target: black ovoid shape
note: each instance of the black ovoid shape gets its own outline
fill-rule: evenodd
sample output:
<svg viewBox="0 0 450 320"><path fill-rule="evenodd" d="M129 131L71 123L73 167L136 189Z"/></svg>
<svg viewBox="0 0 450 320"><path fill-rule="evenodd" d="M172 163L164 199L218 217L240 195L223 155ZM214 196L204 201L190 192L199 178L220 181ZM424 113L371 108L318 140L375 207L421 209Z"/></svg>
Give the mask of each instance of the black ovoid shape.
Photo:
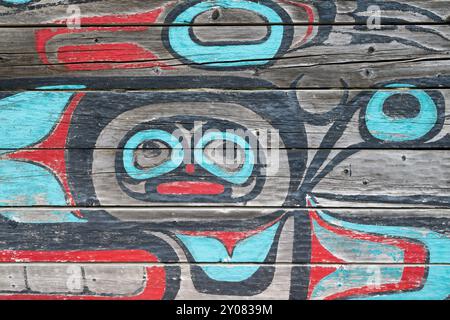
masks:
<svg viewBox="0 0 450 320"><path fill-rule="evenodd" d="M124 113L141 107L161 104L180 103L186 104L193 103L220 103L229 104L231 109L235 105L248 109L264 119L279 133L282 142L287 146L295 145L297 149L287 148L286 152L288 160L289 180L287 197L283 205L299 205L299 200L296 195L303 174L306 167L307 153L307 145L306 132L297 102L289 96L286 92L278 90L262 91L204 92L199 91L135 93L131 100L129 95L108 93L87 93L73 114L67 146L67 162L69 183L76 203L80 206L85 206L88 199L97 199L92 174L95 147L99 136L105 127L114 119ZM239 86L259 85L261 81L244 78L212 77L182 77L183 85L195 87L202 83L214 86L220 86L220 83L232 81ZM136 85L143 85L143 81L150 87L157 86L160 82L160 77L153 80L141 80ZM198 222L198 225L207 224L211 227L211 221ZM108 79L112 86L116 86L114 79ZM127 80L128 87L133 84L132 80ZM98 199L94 205L100 205ZM293 122L296 127L292 130ZM248 222L242 221L243 225ZM271 84L266 82L266 86ZM288 123L284 119L289 119Z"/></svg>
<svg viewBox="0 0 450 320"><path fill-rule="evenodd" d="M409 94L397 94L387 98L383 106L383 113L392 118L415 118L419 113L421 109L420 103L417 98Z"/></svg>
<svg viewBox="0 0 450 320"><path fill-rule="evenodd" d="M294 32L293 22L290 16L283 8L273 1L267 0L252 1L263 5L275 11L282 21L283 25L283 33L280 45L276 54L272 57L267 58L268 62L263 65L257 64L250 64L243 66L235 66L231 65L227 67L220 66L220 67L215 66L216 62L200 64L193 61L175 51L172 47L169 35L169 31L175 23L176 18L183 12L203 1L188 1L177 6L168 13L164 22L165 26L162 30L162 41L167 50L175 57L194 68L224 70L229 71L266 68L275 63L276 59L272 58L280 57L286 54L293 42ZM266 36L262 39L255 41L235 41L203 42L196 37L191 25L188 31L193 42L203 46L224 46L225 51L227 46L257 44L265 42L271 34L272 26L268 26ZM220 17L215 11L212 16L212 19ZM267 19L261 15L260 17L264 20ZM228 63L233 64L234 60ZM258 14L258 12L253 13Z"/></svg>

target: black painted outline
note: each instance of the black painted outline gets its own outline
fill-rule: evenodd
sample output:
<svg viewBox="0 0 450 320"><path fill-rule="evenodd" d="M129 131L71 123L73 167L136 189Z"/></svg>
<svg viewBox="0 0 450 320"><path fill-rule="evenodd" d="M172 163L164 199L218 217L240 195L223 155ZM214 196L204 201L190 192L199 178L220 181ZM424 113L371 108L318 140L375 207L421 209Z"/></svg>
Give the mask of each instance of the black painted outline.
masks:
<svg viewBox="0 0 450 320"><path fill-rule="evenodd" d="M162 30L161 35L164 46L173 56L184 63L189 65L194 68L215 70L228 71L233 71L253 69L261 69L269 67L275 63L275 58L280 57L287 53L293 41L294 29L292 25L293 22L287 12L277 4L269 0L246 0L248 1L257 2L274 10L282 19L285 24L283 26L284 30L282 43L276 54L272 58L264 59L269 61L263 65L219 67L213 65L219 62L215 62L200 64L196 63L180 55L174 50L172 49L169 38L169 28L178 27L173 22L180 13L192 6L202 2L201 0L197 0L195 1L189 1L183 4L178 5L170 12L167 15L164 23L165 25ZM220 63L234 63L234 61L226 61ZM238 42L236 43L243 44Z"/></svg>

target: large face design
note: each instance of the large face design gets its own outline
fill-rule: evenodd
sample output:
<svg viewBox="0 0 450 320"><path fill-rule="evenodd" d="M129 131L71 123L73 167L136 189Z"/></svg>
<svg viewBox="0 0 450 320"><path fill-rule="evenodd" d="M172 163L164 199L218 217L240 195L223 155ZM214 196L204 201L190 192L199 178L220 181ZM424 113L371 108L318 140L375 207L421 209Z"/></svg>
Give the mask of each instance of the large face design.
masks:
<svg viewBox="0 0 450 320"><path fill-rule="evenodd" d="M274 140L279 142L279 136L267 122L253 112L238 105L222 104L210 106L206 103L192 103L187 107L180 104L165 104L144 106L121 115L106 126L97 140L97 148L94 152L93 171L110 168L117 174L108 178L107 189L104 181L93 181L99 200L108 199L112 195L121 202L137 204L181 202L190 203L236 203L266 201L270 198L270 190L276 187L274 176L277 172L283 176L289 176L289 168L285 166L280 168L276 162L266 161L272 151L281 163L287 163L286 149L269 149L266 139L258 139L257 132L246 131L249 126L253 126L256 119L261 123L260 132L268 132L275 135ZM141 123L131 123L123 129L123 134L117 134L115 128L129 118L139 118ZM115 153L105 153L100 150L111 143L119 147ZM289 184L280 188L284 199L288 196ZM221 117L220 112L227 108L228 118Z"/></svg>
<svg viewBox="0 0 450 320"><path fill-rule="evenodd" d="M85 97L75 112L69 136L69 146L67 159L75 169L69 178L77 202L81 205L124 206L173 205L282 206L290 201L290 197L297 189L306 161L306 153L302 150L291 150L285 146L285 141L307 144L303 129L292 132L276 118L271 119L270 110L278 107L284 115L288 115L301 126L297 108L286 102L290 98L284 93L208 93L192 92L188 93L165 93L134 95L131 100L122 95L115 95L108 98L108 102L101 96L90 95ZM113 214L121 219L133 218L119 213ZM265 95L281 95L266 100ZM116 104L113 109L108 105L114 100ZM87 176L81 172L92 172ZM98 123L94 127L92 121ZM83 136L82 141L77 138Z"/></svg>

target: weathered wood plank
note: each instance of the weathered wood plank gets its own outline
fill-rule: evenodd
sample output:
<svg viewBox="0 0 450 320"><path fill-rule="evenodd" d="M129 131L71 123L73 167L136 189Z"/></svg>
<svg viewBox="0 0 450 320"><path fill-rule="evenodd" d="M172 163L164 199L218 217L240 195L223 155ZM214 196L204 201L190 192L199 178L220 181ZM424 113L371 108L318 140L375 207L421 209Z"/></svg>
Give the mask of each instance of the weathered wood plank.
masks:
<svg viewBox="0 0 450 320"><path fill-rule="evenodd" d="M413 205L448 206L450 197L449 176L450 150L354 150L350 149L309 151L307 157L306 150L270 150L273 160L265 165L255 163L250 171L238 171L230 176L226 173L219 173L204 164L197 158L192 164L193 171L186 172L189 165L180 165L168 172L147 176L151 169L141 173L142 177L130 169L123 169L134 158L124 158L124 152L111 150L86 150L74 149L66 154L65 171L60 171L64 150L21 151L7 155L0 163L1 182L3 187L0 193L0 204L4 206L64 206L68 205L89 206L172 206L176 205L213 206L304 206L307 193L316 195L323 206L351 206L355 205L380 206L406 206ZM153 161L149 158L137 161L137 165Z"/></svg>
<svg viewBox="0 0 450 320"><path fill-rule="evenodd" d="M179 265L171 266L157 265L123 265L117 264L105 266L100 264L38 265L21 264L10 266L0 266L0 273L6 275L0 284L0 300L35 299L48 299L69 300L92 299L96 300L107 299L129 299L148 300L171 299L184 300L188 299L203 300L229 299L250 300L270 300L309 299L313 300L352 299L374 300L383 299L442 300L448 296L449 266L434 266L422 265L418 266L380 265L354 265L350 266L335 264L327 266L313 265L277 265L275 274L272 279L266 274L258 285L247 283L216 284L216 290L203 289L211 284L205 279L192 280L189 271L200 266ZM161 277L162 270L178 270L178 275L170 279ZM429 270L441 276L427 278L423 286L422 270ZM262 266L262 271L269 271L276 267ZM234 268L249 268L248 264ZM410 276L400 279L403 274ZM324 272L329 278L323 277Z"/></svg>
<svg viewBox="0 0 450 320"><path fill-rule="evenodd" d="M0 289L0 299L34 298L73 299L329 299L352 298L411 299L444 299L450 296L450 175L450 136L446 106L450 95L450 38L448 1L396 1L382 2L364 1L149 1L68 1L74 6L67 11L68 2L0 0ZM221 154L226 142L233 142L232 154ZM266 131L277 137L268 143Z"/></svg>
<svg viewBox="0 0 450 320"><path fill-rule="evenodd" d="M14 94L3 93L1 118L2 122L0 172L4 187L1 192L2 205L10 206L47 205L63 206L68 205L139 206L184 204L270 206L304 206L306 194L314 193L327 207L343 201L339 206L361 202L373 205L428 205L449 206L447 165L450 156L447 117L445 107L448 90L423 90L408 88L414 81L402 84L403 89L392 88L366 92L352 91L351 97L338 91L195 91L108 93L104 92L72 92L83 85L58 87L63 91L32 91ZM173 162L169 168L155 174L154 168ZM213 166L203 160L211 159ZM339 100L338 106L330 107Z"/></svg>
<svg viewBox="0 0 450 320"><path fill-rule="evenodd" d="M262 71L240 71L238 76L231 76L234 72L230 72L225 75L209 70L206 76L202 71L195 71L193 76L169 76L159 77L145 69L140 71L136 69L129 71L132 75L126 77L127 71L115 71L96 72L90 73L96 77L95 83L91 83L91 87L102 90L153 89L181 89L200 88L243 89L270 89L275 87L287 89L295 85L299 89L335 89L339 88L372 89L380 84L396 82L403 79L414 79L418 87L425 88L448 87L448 79L446 75L450 74L450 65L446 59L426 59L417 61L404 60L369 63L359 61L354 63L331 65L320 65L279 68L270 68ZM87 79L78 73L68 73L51 70L43 71L41 66L32 67L26 66L22 67L4 68L0 74L0 90L13 90L34 89L36 80L44 84L62 81L76 83ZM117 72L122 75L116 78ZM123 81L112 80L121 78ZM301 79L294 83L294 79ZM157 69L156 74L161 74ZM33 78L36 74L39 78Z"/></svg>
<svg viewBox="0 0 450 320"><path fill-rule="evenodd" d="M194 228L194 225L201 230L208 230L208 227L220 227L234 231L255 229L269 221L273 221L274 212L278 215L286 213L294 215L308 215L307 209L274 207L255 207L251 208L241 207L213 207L180 206L171 208L163 207L105 207L101 208L83 207L77 208L85 219L93 223L102 223L103 227L107 226L106 222L111 223L110 226L121 221L130 223L135 222L139 225L146 223L149 228L155 232L167 230L181 230ZM376 221L386 224L406 226L414 225L421 228L429 228L439 233L450 234L448 227L450 221L446 221L450 215L449 208L418 207L402 208L376 208L358 207L358 203L352 208L328 208L316 203L317 208L334 214L349 221L359 220L366 224ZM19 217L46 217L50 217L56 209L61 212L73 212L75 208L67 207L34 207L8 208L2 207L0 213L4 217L8 216L7 212L13 212L16 219L11 219L19 223L24 222ZM6 236L11 233L18 226L12 223L8 232L4 232Z"/></svg>
<svg viewBox="0 0 450 320"><path fill-rule="evenodd" d="M385 298L402 298L443 299L449 295L447 264L450 258L448 210L336 209L323 211L312 208L308 211L290 211L270 223L257 219L252 219L218 222L222 217L215 216L216 222L200 220L187 223L182 221L186 209L176 209L182 217L160 223L112 222L49 224L40 225L4 223L0 224L0 273L5 275L0 283L1 298L24 298L29 294L66 298L71 296L121 298L135 296L142 298L142 288L146 283L154 298L180 299L227 298L237 295L246 298L271 298L273 294L293 299L362 296L389 293ZM128 209L129 214L149 212L150 208ZM152 209L168 213L173 216L168 210ZM248 210L238 209L247 216ZM251 244L255 241L259 242L257 248ZM225 247L233 250L224 254ZM118 212L116 207L109 213ZM35 209L41 212L48 209Z"/></svg>
<svg viewBox="0 0 450 320"><path fill-rule="evenodd" d="M244 29L236 26L224 26L196 27L193 32L200 45L188 40L179 43L166 35L181 32L183 27L152 27L142 30L137 27L122 32L107 27L99 30L75 31L65 28L54 29L32 28L10 28L0 29L0 78L9 79L20 77L68 75L97 76L155 76L162 80L164 76L171 77L196 76L241 76L267 80L281 87L288 87L303 74L303 80L297 84L303 87L321 88L342 87L342 79L351 87L373 86L378 82L393 79L379 74L392 72L392 65L396 65L394 78L427 77L442 75L448 66L450 48L449 25L408 25L404 26L386 26L381 30L370 30L364 27L352 26L334 26L322 36L307 43L301 41L307 31L307 26L294 26L288 39L279 39L279 47L270 47L264 42L256 47L251 43L259 41L268 32L264 26L251 26ZM436 68L421 71L421 67L428 63ZM239 88L243 84L235 83L232 88ZM271 85L258 83L258 87L267 87ZM230 51L226 49L231 46L236 49ZM203 85L209 86L206 80Z"/></svg>
<svg viewBox="0 0 450 320"><path fill-rule="evenodd" d="M352 264L389 263L394 264L448 264L450 260L450 230L448 210L438 209L312 209L307 210L261 209L258 213L266 216L256 216L257 210L243 209L222 209L212 210L179 208L175 209L155 209L111 208L102 210L82 209L81 214L88 223L55 223L39 224L38 218L56 216L58 212L51 208L23 209L1 209L2 216L17 217L36 217L35 223L1 223L0 262L65 263L83 262L100 263L173 263L177 262L204 263L221 263L231 266L238 263L279 264L289 263ZM67 208L60 210L70 213Z"/></svg>
<svg viewBox="0 0 450 320"><path fill-rule="evenodd" d="M51 89L22 92L0 92L0 120L2 124L0 131L0 149L4 155L20 148L52 150L92 149L115 149L111 151L98 151L113 154L114 150L131 148L126 143L133 133L147 129L156 129L166 131L181 139L183 148L197 150L200 137L211 130L230 131L249 141L251 148L264 152L288 149L444 149L450 146L448 135L450 114L446 107L450 100L450 90L437 88L424 90L414 88L421 79L401 79L396 81L379 85L380 89L364 90L188 90L130 92L85 91L99 79L95 78L74 81L57 79L47 82L47 87L43 86L45 81L34 82L33 87ZM164 150L168 145L142 145L143 150L155 149ZM121 83L122 79L110 79L110 84ZM293 158L300 158L303 151L299 150ZM450 84L450 78L442 77L442 81ZM432 86L434 79L422 79L427 82ZM400 121L408 125L402 127Z"/></svg>
<svg viewBox="0 0 450 320"><path fill-rule="evenodd" d="M228 2L212 1L203 7L204 12L192 20L184 19L172 21L167 17L181 12L190 6L184 1L175 1L159 0L148 2L133 0L126 3L116 0L97 0L89 1L31 1L14 5L13 1L3 1L0 5L1 25L54 24L64 24L73 20L73 16L79 11L83 19L81 23L87 25L101 24L105 19L110 25L139 24L185 23L202 24L245 24L274 22L262 19L258 14L266 5L284 14L282 23L311 23L318 24L349 23L366 24L370 16L379 14L370 7L371 4L361 0L355 1L340 0L332 1L323 0L319 1L278 0L270 1L258 1L259 6L250 6L247 1L236 1L231 6ZM407 1L401 0L387 3L377 3L380 11L381 23L444 23L450 14L448 1L431 1L421 0ZM154 11L154 14L136 18L135 15ZM247 4L246 10L232 7Z"/></svg>

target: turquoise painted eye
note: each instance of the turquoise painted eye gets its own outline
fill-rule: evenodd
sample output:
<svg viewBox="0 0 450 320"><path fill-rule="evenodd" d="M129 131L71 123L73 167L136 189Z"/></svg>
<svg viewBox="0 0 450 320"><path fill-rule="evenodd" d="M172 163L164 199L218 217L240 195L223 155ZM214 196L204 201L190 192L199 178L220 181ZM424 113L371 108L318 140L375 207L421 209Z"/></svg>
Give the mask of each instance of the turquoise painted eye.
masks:
<svg viewBox="0 0 450 320"><path fill-rule="evenodd" d="M197 144L194 153L195 160L199 165L212 174L234 184L241 184L247 181L253 171L255 160L254 154L246 140L239 136L228 132L211 132L204 135ZM232 155L230 158L230 152Z"/></svg>
<svg viewBox="0 0 450 320"><path fill-rule="evenodd" d="M392 142L403 142L416 140L421 138L428 134L435 126L438 120L438 112L437 107L433 99L425 91L416 89L404 89L402 90L382 90L375 93L369 101L365 114L365 121L368 132L374 137L380 140ZM410 88L415 86L403 84L394 84L386 87L389 88ZM390 109L404 111L390 114L386 111ZM405 99L394 99L401 96L405 97Z"/></svg>
<svg viewBox="0 0 450 320"><path fill-rule="evenodd" d="M274 25L270 27L270 32L265 40L260 43L254 44L245 43L241 44L232 43L225 45L205 45L197 42L192 38L190 26L172 26L168 28L167 35L167 42L170 48L179 56L191 62L199 64L209 64L209 67L223 68L238 67L248 67L268 64L277 54L282 49L285 36L286 26L280 25ZM272 8L262 3L255 1L241 1L218 0L214 1L202 1L181 10L172 21L168 21L168 24L191 24L196 17L209 10L219 7L226 9L239 9L254 12L263 17L268 23L277 24L281 24L285 22L280 12L281 8Z"/></svg>
<svg viewBox="0 0 450 320"><path fill-rule="evenodd" d="M128 140L124 147L123 156L123 163L125 170L130 177L137 180L144 180L156 177L172 171L180 166L184 158L184 151L182 146L178 139L170 133L160 130L146 130L137 133Z"/></svg>

